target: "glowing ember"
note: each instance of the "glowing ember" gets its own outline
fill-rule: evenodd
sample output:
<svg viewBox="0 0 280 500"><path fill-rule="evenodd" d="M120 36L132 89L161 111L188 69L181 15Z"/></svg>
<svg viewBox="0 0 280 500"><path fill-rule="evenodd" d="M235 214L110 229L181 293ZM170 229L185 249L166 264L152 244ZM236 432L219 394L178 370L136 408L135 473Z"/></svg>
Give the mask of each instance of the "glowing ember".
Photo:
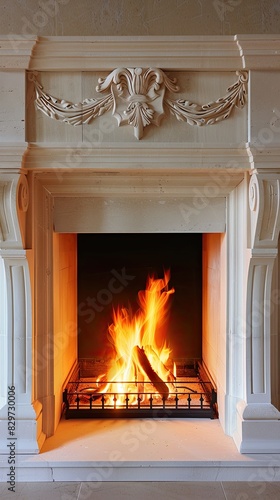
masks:
<svg viewBox="0 0 280 500"><path fill-rule="evenodd" d="M154 392L158 393L163 398L167 398L170 390L174 389L172 384L176 376L176 367L174 363L173 373L165 366L172 352L166 343L163 326L166 320L169 309L168 301L175 288L168 290L168 283L170 279L170 271L165 271L163 280L148 276L146 290L138 292L139 309L133 317L126 308L119 308L113 311L113 322L109 327L109 335L115 351L115 355L105 379L110 382L102 383L101 376L99 392L110 392L119 394L116 405L124 403L125 398L124 394L129 394L130 405L136 402L138 398L144 391L144 382L150 382Z"/></svg>

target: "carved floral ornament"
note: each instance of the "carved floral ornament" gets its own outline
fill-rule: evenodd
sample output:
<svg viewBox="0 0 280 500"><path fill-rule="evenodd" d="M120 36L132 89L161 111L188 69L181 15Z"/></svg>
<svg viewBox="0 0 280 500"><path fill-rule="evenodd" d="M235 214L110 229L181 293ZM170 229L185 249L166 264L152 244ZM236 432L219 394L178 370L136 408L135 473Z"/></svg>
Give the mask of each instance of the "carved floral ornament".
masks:
<svg viewBox="0 0 280 500"><path fill-rule="evenodd" d="M203 126L210 125L228 118L234 107L242 108L246 101L248 76L247 72L237 71L238 80L227 89L227 95L203 105L196 104L184 99L173 100L165 97L165 90L172 92L178 92L179 88L176 84L176 79L169 78L160 68L116 68L105 78L99 78L96 91L105 95L99 99L87 98L80 103L76 104L52 96L46 93L43 87L36 78L36 73L30 73L30 79L34 82L36 93L35 107L49 117L75 126L88 123L97 117L110 110L120 125L131 125L134 129L134 134L137 139L141 139L145 127L153 124L158 126L167 108L180 121L184 121L191 125Z"/></svg>

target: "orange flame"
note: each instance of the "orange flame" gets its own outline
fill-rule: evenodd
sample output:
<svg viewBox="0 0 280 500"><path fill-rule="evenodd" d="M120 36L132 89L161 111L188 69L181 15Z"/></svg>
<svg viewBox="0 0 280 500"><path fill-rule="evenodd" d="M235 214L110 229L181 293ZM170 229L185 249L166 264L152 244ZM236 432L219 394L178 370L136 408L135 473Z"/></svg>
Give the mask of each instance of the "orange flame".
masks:
<svg viewBox="0 0 280 500"><path fill-rule="evenodd" d="M106 377L109 382L118 381L114 384L107 384L105 388L102 392L110 391L125 394L135 392L135 385L137 385L139 391L139 383L147 380L147 374L139 362L135 354L135 347L142 348L148 361L152 369L162 380L170 382L174 381L174 375L166 368L165 364L170 356L171 350L166 343L165 337L162 333L169 309L168 301L170 297L174 292L174 288L168 290L168 283L170 279L170 271L165 271L163 279L156 279L150 275L148 278L145 290L138 293L138 299L140 307L136 314L132 316L126 308L119 308L113 311L113 322L109 327L109 335L115 351L115 357L110 367ZM121 398L118 398L117 404L122 403ZM131 384L133 380L135 384ZM135 402L137 398L135 395Z"/></svg>

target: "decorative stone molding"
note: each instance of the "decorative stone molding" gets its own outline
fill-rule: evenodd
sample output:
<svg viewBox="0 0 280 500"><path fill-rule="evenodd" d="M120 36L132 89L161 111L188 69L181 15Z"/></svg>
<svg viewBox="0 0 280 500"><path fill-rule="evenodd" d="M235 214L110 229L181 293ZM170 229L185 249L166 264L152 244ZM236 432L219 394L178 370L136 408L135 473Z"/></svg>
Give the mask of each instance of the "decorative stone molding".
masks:
<svg viewBox="0 0 280 500"><path fill-rule="evenodd" d="M280 412L272 405L268 403L264 403L260 405L252 403L253 404L247 405L242 401L237 402L237 409L244 419L249 420L261 420L259 419L268 420L278 420L280 417Z"/></svg>
<svg viewBox="0 0 280 500"><path fill-rule="evenodd" d="M50 228L59 233L99 232L128 232L132 220L134 233L145 232L164 231L168 223L171 231L191 231L194 226L197 232L225 232L226 218L226 208L225 197L242 181L242 173L233 171L230 175L205 172L198 175L192 172L181 173L177 175L169 172L145 176L141 173L111 172L104 173L80 172L63 172L60 177L55 170L47 174L35 172L37 186L41 185L40 198L45 200L45 213L49 213L52 218L49 224Z"/></svg>
<svg viewBox="0 0 280 500"><path fill-rule="evenodd" d="M18 186L18 206L19 210L23 212L27 212L29 204L29 189L26 177L25 175L21 175Z"/></svg>
<svg viewBox="0 0 280 500"><path fill-rule="evenodd" d="M266 70L279 69L279 60L280 42L279 35L254 35L243 34L239 35L234 35L239 48L243 63L242 67L245 68Z"/></svg>
<svg viewBox="0 0 280 500"><path fill-rule="evenodd" d="M1 343L1 364L3 368L4 400L0 407L0 451L3 455L8 453L5 438L8 426L8 405L6 388L13 385L16 389L15 415L21 415L16 421L16 428L17 436L21 438L17 440L17 453L37 453L44 438L39 423L42 407L39 402L33 405L33 353L31 295L29 267L26 256L26 251L22 249L0 250L0 260L2 268L1 292L2 302L0 309ZM9 309L5 308L5 303L9 303Z"/></svg>
<svg viewBox="0 0 280 500"><path fill-rule="evenodd" d="M172 163L172 174L184 170L195 171L196 173L210 171L209 175L214 176L216 171L216 177L218 185L227 185L231 176L238 174L241 180L245 172L250 170L249 156L246 149L222 148L216 148L160 147L156 144L146 143L147 147L130 142L127 146L117 147L113 146L109 148L101 147L96 149L80 144L75 144L71 147L54 147L42 146L38 147L34 144L29 145L24 158L24 167L33 171L41 171L45 169L51 169L61 181L64 174L67 170L84 169L98 171L104 170L113 171L146 171L169 172Z"/></svg>
<svg viewBox="0 0 280 500"><path fill-rule="evenodd" d="M20 173L23 169L22 164L22 160L26 150L27 143L20 143L11 142L7 143L0 143L0 157L1 173L11 173L9 174L16 173Z"/></svg>
<svg viewBox="0 0 280 500"><path fill-rule="evenodd" d="M249 203L250 211L249 227L251 234L249 245L251 254L248 260L246 303L246 342L244 346L247 362L245 371L246 391L246 400L237 404L237 427L238 431L235 438L236 443L240 442L240 452L249 454L254 448L264 451L266 446L270 449L279 450L279 439L273 442L271 428L261 427L261 421L269 421L279 436L279 418L280 412L271 403L271 341L273 308L275 308L271 295L273 275L273 270L278 251L277 249L279 234L279 171L259 173L256 168L251 177L249 187ZM242 433L242 444L237 435ZM254 432L255 445L252 440L252 432ZM254 422L252 428L248 422Z"/></svg>
<svg viewBox="0 0 280 500"><path fill-rule="evenodd" d="M248 144L247 146L247 150L249 161L251 165L251 170L254 170L259 173L262 174L269 170L271 172L279 173L279 166L280 148L274 146L270 148L270 144L260 144L259 148L254 147ZM280 115L278 110L274 110L278 112L275 114L277 119L274 123L273 130L280 134L280 121L277 123L280 119Z"/></svg>
<svg viewBox="0 0 280 500"><path fill-rule="evenodd" d="M0 45L0 68L22 68L41 71L46 70L108 70L119 65L130 65L131 61L137 61L139 67L147 65L151 66L157 65L171 69L203 70L211 68L212 70L231 71L238 67L249 69L279 69L279 49L280 39L279 35L258 35L202 36L159 36L129 37L125 36L117 37L88 36L82 37L69 36L49 37L40 37L24 34L20 35L10 34L1 36Z"/></svg>
<svg viewBox="0 0 280 500"><path fill-rule="evenodd" d="M36 44L37 40L37 36L29 35L22 35L11 34L7 35L2 35L0 38L0 69L6 69L4 70L12 69L23 70L29 67L30 60L33 48Z"/></svg>
<svg viewBox="0 0 280 500"><path fill-rule="evenodd" d="M280 222L280 183L278 174L256 174L254 173L251 178L249 188L249 204L251 211L251 248L261 248L265 247L272 248L276 248L279 236Z"/></svg>
<svg viewBox="0 0 280 500"><path fill-rule="evenodd" d="M252 402L255 396L260 400L260 395L266 399L267 397L268 378L267 368L269 364L265 354L269 351L269 343L267 337L269 314L269 307L270 307L268 291L271 285L272 268L274 256L269 258L252 258L250 264L248 282L248 301L247 322L248 350L247 354L251 360L251 369L247 376L248 390L247 398Z"/></svg>
<svg viewBox="0 0 280 500"><path fill-rule="evenodd" d="M88 123L97 117L112 109L112 114L117 120L119 125L128 124L134 128L134 134L137 139L142 139L144 127L153 124L159 126L161 120L165 113L165 106L180 121L185 121L191 126L195 125L199 126L210 125L223 120L229 117L234 107L242 108L246 102L248 73L237 71L238 80L228 88L225 96L203 105L196 104L184 99L175 100L164 97L166 89L176 93L179 89L175 79L170 79L160 68L145 68L117 68L106 77L98 80L97 92L111 92L99 99L87 98L80 103L75 104L46 93L42 85L37 81L35 73L30 74L30 79L34 82L36 93L35 106L48 117L74 126Z"/></svg>
<svg viewBox="0 0 280 500"><path fill-rule="evenodd" d="M242 60L239 47L235 36L224 36L134 36L89 36L79 37L73 36L43 37L39 38L33 51L29 69L38 71L47 70L62 71L71 70L98 71L102 70L109 71L113 68L124 65L130 67L132 61L137 61L137 67L147 66L152 67L156 66L176 70L186 69L191 70L213 69L219 71L233 71L242 64Z"/></svg>
<svg viewBox="0 0 280 500"><path fill-rule="evenodd" d="M253 175L250 180L249 189L248 199L249 203L250 210L253 212L256 212L259 202L259 187L255 177Z"/></svg>
<svg viewBox="0 0 280 500"><path fill-rule="evenodd" d="M11 248L21 248L22 243L17 213L17 206L16 202L17 198L17 191L19 178L19 174L15 174L1 173L0 190L0 249Z"/></svg>
<svg viewBox="0 0 280 500"><path fill-rule="evenodd" d="M158 66L171 69L201 70L210 68L214 70L233 70L237 67L256 69L279 69L279 35L244 35L214 36L159 36L129 37L125 36L117 37L96 37L92 36L78 37L73 36L45 37L38 38L32 54L29 69L36 70L108 70L119 65L130 65L132 61L137 61L138 66Z"/></svg>
<svg viewBox="0 0 280 500"><path fill-rule="evenodd" d="M262 404L269 402L270 384L270 375L269 371L270 361L268 357L270 350L270 337L271 305L270 295L273 267L277 254L277 248L279 235L280 221L279 199L280 187L279 173L259 173L255 171L251 177L249 187L249 204L251 211L251 239L250 243L251 253L248 270L247 303L247 335L248 339L247 350L247 355L250 360L250 369L246 375L248 403L252 403L263 398Z"/></svg>

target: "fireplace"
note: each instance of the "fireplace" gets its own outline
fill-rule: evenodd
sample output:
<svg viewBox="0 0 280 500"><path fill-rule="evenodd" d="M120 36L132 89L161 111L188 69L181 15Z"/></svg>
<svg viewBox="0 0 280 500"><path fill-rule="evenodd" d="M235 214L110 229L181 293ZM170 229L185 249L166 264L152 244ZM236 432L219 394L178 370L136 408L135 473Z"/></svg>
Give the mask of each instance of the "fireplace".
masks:
<svg viewBox="0 0 280 500"><path fill-rule="evenodd" d="M219 421L224 432L232 437L240 453L279 453L279 358L278 312L279 166L279 111L273 97L280 82L277 50L278 38L261 37L252 50L250 37L223 37L218 41L212 38L148 39L88 40L58 39L23 39L16 55L10 40L6 40L4 59L8 65L3 73L3 89L12 89L19 102L3 136L1 147L0 219L1 225L1 289L5 291L1 307L1 377L6 387L15 387L17 402L18 454L38 454L46 438L55 434L63 409L63 393L80 363L77 270L77 239L87 233L93 239L113 235L139 238L169 236L182 250L179 237L202 238L202 283L199 321L201 325L199 352L183 355L187 366L190 359L201 362L216 392ZM7 436L7 395L4 385L1 397L1 436ZM1 450L7 454L6 440L1 439ZM173 349L177 359L181 344ZM7 63L6 51L14 55ZM118 267L111 263L106 273ZM209 103L200 107L191 102ZM172 279L175 262L170 269Z"/></svg>
<svg viewBox="0 0 280 500"><path fill-rule="evenodd" d="M194 233L116 234L78 234L78 359L77 368L64 390L64 400L67 418L165 417L174 418L193 416L214 418L217 414L215 389L208 376L202 362L202 235Z"/></svg>

